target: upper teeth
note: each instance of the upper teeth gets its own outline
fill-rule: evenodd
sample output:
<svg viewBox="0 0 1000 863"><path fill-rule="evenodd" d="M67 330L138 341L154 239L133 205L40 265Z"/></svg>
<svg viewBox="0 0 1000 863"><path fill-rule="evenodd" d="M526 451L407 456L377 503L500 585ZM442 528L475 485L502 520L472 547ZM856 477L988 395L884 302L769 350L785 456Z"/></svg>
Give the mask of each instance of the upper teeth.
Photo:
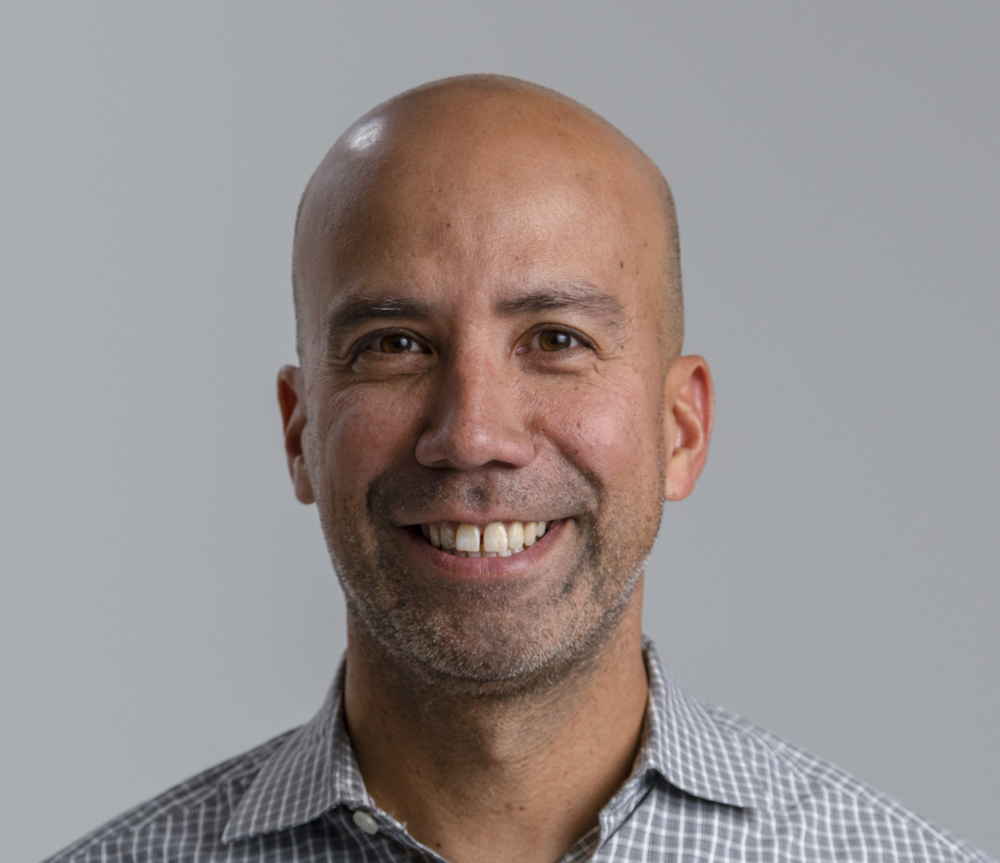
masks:
<svg viewBox="0 0 1000 863"><path fill-rule="evenodd" d="M421 532L435 546L458 556L477 557L505 557L522 551L533 544L545 534L547 522L515 522L509 523L495 522L488 524L483 528L476 524L444 522L421 524Z"/></svg>

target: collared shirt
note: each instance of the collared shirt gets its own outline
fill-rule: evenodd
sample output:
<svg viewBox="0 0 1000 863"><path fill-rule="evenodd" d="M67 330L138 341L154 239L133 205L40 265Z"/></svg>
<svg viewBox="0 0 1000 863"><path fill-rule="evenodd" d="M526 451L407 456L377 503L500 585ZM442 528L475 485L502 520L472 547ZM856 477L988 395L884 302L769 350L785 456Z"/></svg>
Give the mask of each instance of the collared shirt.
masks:
<svg viewBox="0 0 1000 863"><path fill-rule="evenodd" d="M722 709L708 706L688 695L662 665L651 642L646 642L649 699L641 747L631 776L599 815L599 823L567 852L560 863L620 861L952 861L991 863L989 857L832 765ZM442 861L440 856L411 837L400 823L375 805L366 792L343 721L343 665L319 713L307 724L198 775L121 816L49 859L48 863L314 863Z"/></svg>

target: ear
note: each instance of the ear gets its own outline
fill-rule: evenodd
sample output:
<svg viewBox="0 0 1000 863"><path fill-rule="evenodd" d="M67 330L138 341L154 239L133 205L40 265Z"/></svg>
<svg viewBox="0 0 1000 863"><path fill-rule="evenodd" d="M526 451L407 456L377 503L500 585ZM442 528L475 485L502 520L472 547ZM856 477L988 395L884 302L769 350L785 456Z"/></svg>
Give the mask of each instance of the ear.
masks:
<svg viewBox="0 0 1000 863"><path fill-rule="evenodd" d="M681 500L691 493L706 461L714 416L714 386L706 361L698 355L677 357L667 374L665 384L665 410L664 423L666 466L663 494L665 500Z"/></svg>
<svg viewBox="0 0 1000 863"><path fill-rule="evenodd" d="M277 392L282 418L286 456L296 498L303 504L310 504L316 501L309 477L303 447L303 436L307 421L305 406L303 378L300 367L285 365L278 373Z"/></svg>

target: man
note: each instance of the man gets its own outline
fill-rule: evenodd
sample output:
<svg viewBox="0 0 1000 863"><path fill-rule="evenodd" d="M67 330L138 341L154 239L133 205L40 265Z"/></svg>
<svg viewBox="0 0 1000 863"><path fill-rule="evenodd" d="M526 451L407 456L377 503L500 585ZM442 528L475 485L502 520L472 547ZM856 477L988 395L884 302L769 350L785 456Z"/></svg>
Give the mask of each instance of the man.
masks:
<svg viewBox="0 0 1000 863"><path fill-rule="evenodd" d="M348 606L348 654L327 701L312 722L188 781L113 822L55 857L56 861L285 861L410 860L489 861L626 860L988 860L985 856L840 771L720 709L706 707L680 690L640 631L643 566L657 533L663 502L688 496L705 464L713 414L712 378L702 357L681 355L683 327L676 219L669 188L652 161L606 122L565 97L513 79L475 76L433 83L390 100L360 119L339 139L312 177L301 203L294 246L294 282L300 366L281 369L278 388L290 474L299 501L315 503Z"/></svg>

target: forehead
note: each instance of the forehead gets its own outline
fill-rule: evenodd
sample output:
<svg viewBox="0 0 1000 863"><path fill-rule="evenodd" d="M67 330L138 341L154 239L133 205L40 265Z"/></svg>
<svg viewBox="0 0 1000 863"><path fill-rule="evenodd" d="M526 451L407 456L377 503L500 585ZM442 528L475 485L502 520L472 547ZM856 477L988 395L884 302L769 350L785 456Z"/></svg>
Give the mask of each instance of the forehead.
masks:
<svg viewBox="0 0 1000 863"><path fill-rule="evenodd" d="M382 283L398 288L445 291L456 286L470 294L495 293L521 284L546 282L591 283L621 295L626 304L655 298L661 283L666 240L663 209L653 184L624 144L600 124L557 106L485 105L475 101L417 118L392 116L362 123L343 137L314 177L306 196L296 242L296 269L305 289L308 317L322 316L337 294L363 282L368 289Z"/></svg>

